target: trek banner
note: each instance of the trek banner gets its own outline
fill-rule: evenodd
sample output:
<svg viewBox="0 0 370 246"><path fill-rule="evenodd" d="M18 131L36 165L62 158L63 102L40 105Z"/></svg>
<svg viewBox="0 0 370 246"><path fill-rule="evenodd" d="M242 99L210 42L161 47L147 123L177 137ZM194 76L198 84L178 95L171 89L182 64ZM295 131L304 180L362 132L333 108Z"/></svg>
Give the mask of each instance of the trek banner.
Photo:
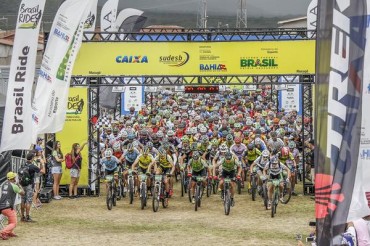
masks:
<svg viewBox="0 0 370 246"><path fill-rule="evenodd" d="M89 42L83 43L73 69L73 75L90 76L175 76L180 75L184 76L201 75L243 75L274 74L278 75L315 74L315 40L281 40L279 41L221 42L151 42L149 46L147 42Z"/></svg>
<svg viewBox="0 0 370 246"><path fill-rule="evenodd" d="M61 146L62 152L64 156L72 151L72 146L74 143L78 143L81 145L88 140L88 109L87 88L70 88L68 96L68 100L66 113L66 118L63 130L56 134L56 140L61 142ZM88 160L88 146L85 146L81 153L82 155L82 166L80 175L79 186L87 186L88 184L89 161ZM70 176L69 169L65 169L65 161L62 164L63 176L62 174L61 184L65 185L70 183Z"/></svg>
<svg viewBox="0 0 370 246"><path fill-rule="evenodd" d="M55 133L63 129L69 87L72 68L78 51L81 44L84 25L87 16L93 2L88 0L67 0L62 4L57 13L52 26L47 46L40 69L40 74L37 85L33 102L33 105L38 121L34 121L37 134L46 133Z"/></svg>
<svg viewBox="0 0 370 246"><path fill-rule="evenodd" d="M364 166L360 163L361 153L360 146L362 118L363 89L366 70L364 66L365 62L367 22L367 0L331 0L327 1L319 1L318 9L317 58L316 80L317 84L316 94L317 110L315 114L316 126L321 126L316 128L315 169L315 202L317 233L317 245L341 245L341 235L345 230L346 222L367 212L363 193L360 198L356 197L359 193L355 182L365 183L369 180L356 180ZM363 211L354 213L349 210L353 207ZM351 214L358 214L354 217L350 217Z"/></svg>
<svg viewBox="0 0 370 246"><path fill-rule="evenodd" d="M9 150L20 149L29 149L34 139L32 139L32 110L31 106L32 88L34 82L36 61L39 37L39 32L45 4L45 0L23 0L19 7L13 48L10 68L7 92L5 112L3 124L0 152Z"/></svg>

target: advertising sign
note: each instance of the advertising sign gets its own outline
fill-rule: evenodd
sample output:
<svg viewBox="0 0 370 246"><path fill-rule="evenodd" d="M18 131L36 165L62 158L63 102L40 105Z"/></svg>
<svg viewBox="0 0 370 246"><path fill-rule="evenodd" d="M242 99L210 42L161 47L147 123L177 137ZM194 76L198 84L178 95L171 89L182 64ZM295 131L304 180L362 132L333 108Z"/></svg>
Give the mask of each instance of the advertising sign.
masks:
<svg viewBox="0 0 370 246"><path fill-rule="evenodd" d="M188 43L178 42L153 42L149 44L145 42L91 42L83 43L77 58L73 71L73 75L90 76L161 76L165 75L172 76L180 74L184 76L195 75L205 76L210 75L245 75L274 74L279 75L292 74L315 74L315 40L298 40L288 41L267 41L229 42L192 42Z"/></svg>
<svg viewBox="0 0 370 246"><path fill-rule="evenodd" d="M126 86L125 88L125 92L121 94L121 115L124 115L129 113L130 106L135 108L135 112L138 112L141 108L145 101L145 97L144 88L143 86ZM127 84L127 81L124 81L125 84ZM141 83L142 83L142 79L141 81L137 81ZM129 80L125 78L124 80Z"/></svg>
<svg viewBox="0 0 370 246"><path fill-rule="evenodd" d="M67 108L66 115L66 120L62 131L56 134L56 140L60 141L62 148L62 152L64 156L72 151L72 146L74 143L78 143L81 145L88 140L88 123L87 88L70 88L68 98ZM80 186L88 186L88 146L85 146L81 153L82 155L82 163L81 174L79 182ZM65 185L70 183L70 176L69 169L65 169L65 162L63 161L62 166L63 173L61 181L61 185Z"/></svg>

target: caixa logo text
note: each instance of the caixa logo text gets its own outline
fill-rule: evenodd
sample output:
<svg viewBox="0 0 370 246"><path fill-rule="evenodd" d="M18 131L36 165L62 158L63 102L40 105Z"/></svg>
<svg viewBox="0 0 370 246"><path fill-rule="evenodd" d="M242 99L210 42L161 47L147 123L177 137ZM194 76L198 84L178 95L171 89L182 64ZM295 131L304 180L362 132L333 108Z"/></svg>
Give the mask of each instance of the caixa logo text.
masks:
<svg viewBox="0 0 370 246"><path fill-rule="evenodd" d="M141 56L117 56L116 58L116 62L119 63L148 63L148 58L147 56L143 56L139 55Z"/></svg>
<svg viewBox="0 0 370 246"><path fill-rule="evenodd" d="M370 160L370 149L364 149L360 150L360 158L364 160Z"/></svg>
<svg viewBox="0 0 370 246"><path fill-rule="evenodd" d="M221 72L223 71L227 71L227 68L225 64L200 64L200 71L217 71Z"/></svg>

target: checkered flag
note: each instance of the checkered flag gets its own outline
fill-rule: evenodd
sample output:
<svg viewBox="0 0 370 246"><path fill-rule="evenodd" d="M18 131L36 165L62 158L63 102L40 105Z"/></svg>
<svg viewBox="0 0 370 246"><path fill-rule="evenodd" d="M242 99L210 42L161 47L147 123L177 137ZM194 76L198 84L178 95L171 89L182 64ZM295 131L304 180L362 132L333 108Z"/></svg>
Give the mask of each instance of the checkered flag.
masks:
<svg viewBox="0 0 370 246"><path fill-rule="evenodd" d="M101 128L111 127L111 123L109 119L107 117L103 116L104 117L100 117L96 124L96 127L100 129Z"/></svg>

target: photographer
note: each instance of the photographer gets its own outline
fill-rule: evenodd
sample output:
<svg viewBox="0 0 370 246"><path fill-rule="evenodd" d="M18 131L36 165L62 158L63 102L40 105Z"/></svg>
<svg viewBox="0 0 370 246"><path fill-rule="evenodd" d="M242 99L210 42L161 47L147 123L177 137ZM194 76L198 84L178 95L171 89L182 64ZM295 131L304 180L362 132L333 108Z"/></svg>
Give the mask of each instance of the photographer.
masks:
<svg viewBox="0 0 370 246"><path fill-rule="evenodd" d="M12 172L7 172L7 179L2 186L0 192L1 192L0 205L0 212L3 216L7 217L8 224L1 232L1 238L6 241L10 237L14 237L16 236L13 231L17 224L17 219L16 212L14 208L15 199L17 194L24 195L23 187L16 182L16 176L18 175Z"/></svg>

